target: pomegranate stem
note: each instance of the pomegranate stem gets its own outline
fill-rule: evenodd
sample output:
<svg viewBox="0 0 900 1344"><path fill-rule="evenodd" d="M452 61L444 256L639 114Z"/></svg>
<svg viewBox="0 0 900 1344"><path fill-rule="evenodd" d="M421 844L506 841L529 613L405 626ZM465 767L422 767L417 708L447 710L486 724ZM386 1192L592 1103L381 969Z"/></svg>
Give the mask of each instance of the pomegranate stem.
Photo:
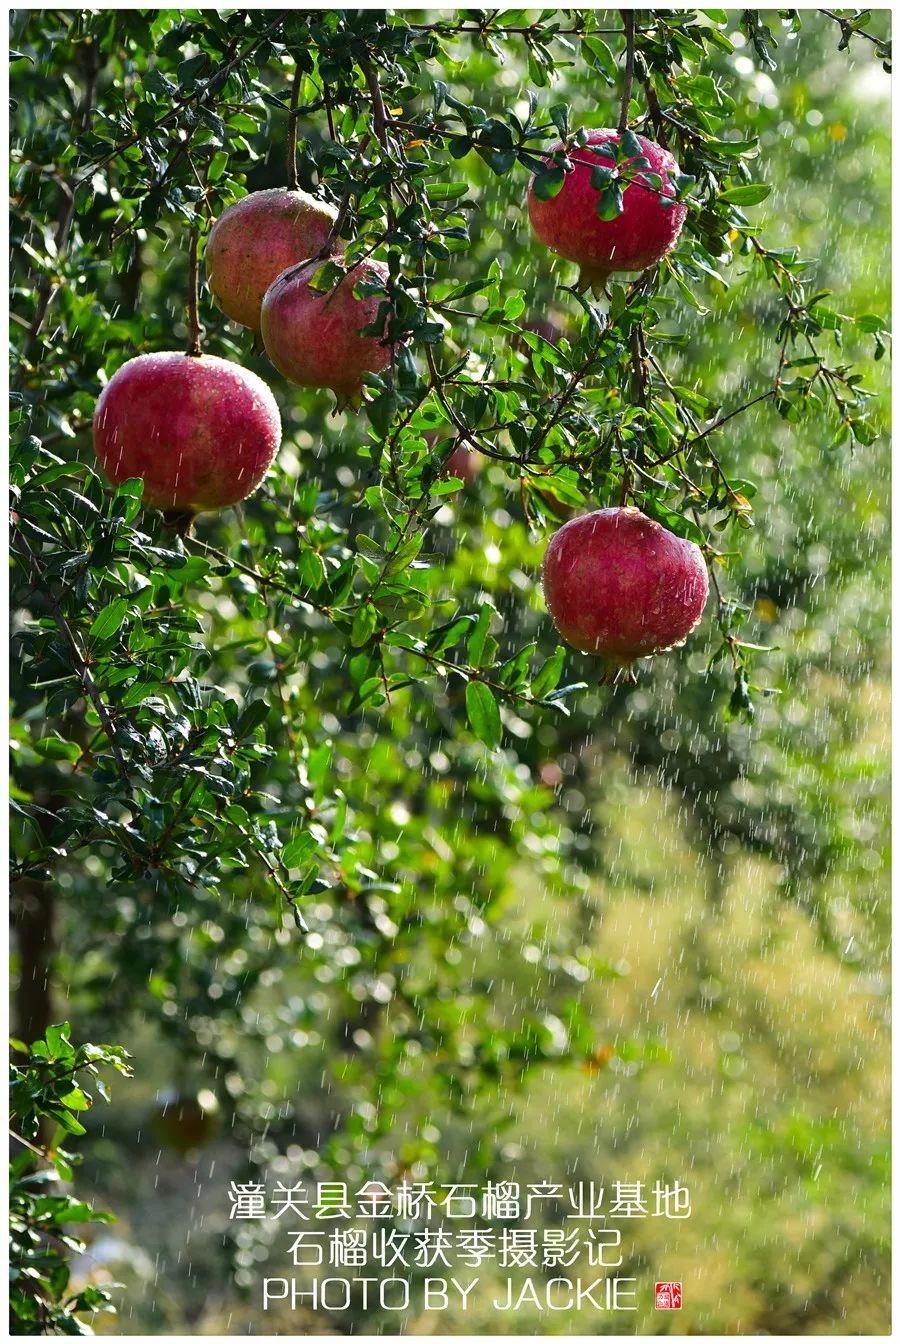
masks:
<svg viewBox="0 0 900 1344"><path fill-rule="evenodd" d="M189 253L188 300L188 317L189 339L187 355L197 357L202 356L202 330L199 317L199 278L198 255L199 231L198 214L191 229Z"/></svg>
<svg viewBox="0 0 900 1344"><path fill-rule="evenodd" d="M192 532L192 527L196 516L193 512L177 510L166 510L163 515L166 526L182 538L188 538Z"/></svg>

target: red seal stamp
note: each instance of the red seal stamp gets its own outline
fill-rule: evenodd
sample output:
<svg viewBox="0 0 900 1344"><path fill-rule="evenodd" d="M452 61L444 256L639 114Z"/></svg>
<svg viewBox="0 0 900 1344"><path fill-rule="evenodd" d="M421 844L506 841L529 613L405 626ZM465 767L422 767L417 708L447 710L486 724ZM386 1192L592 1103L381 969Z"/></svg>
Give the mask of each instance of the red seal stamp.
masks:
<svg viewBox="0 0 900 1344"><path fill-rule="evenodd" d="M655 1306L657 1310L677 1310L682 1308L682 1283L678 1282L657 1282L655 1286Z"/></svg>

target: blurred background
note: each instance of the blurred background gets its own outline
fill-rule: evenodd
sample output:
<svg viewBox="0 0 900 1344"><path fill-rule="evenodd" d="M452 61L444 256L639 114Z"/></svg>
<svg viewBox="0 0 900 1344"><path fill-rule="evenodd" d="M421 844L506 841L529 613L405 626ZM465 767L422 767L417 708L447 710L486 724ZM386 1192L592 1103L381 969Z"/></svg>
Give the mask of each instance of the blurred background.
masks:
<svg viewBox="0 0 900 1344"><path fill-rule="evenodd" d="M95 1321L107 1333L878 1334L889 1331L888 736L888 365L862 331L844 349L877 394L875 442L851 450L822 416L788 424L767 404L739 417L720 435L719 452L735 476L758 482L754 528L737 542L727 584L751 608L746 637L768 646L753 675L763 694L754 723L722 720L727 694L704 674L712 644L702 636L645 669L637 688L598 689L587 660L570 660L588 685L570 719L521 732L525 775L513 760L488 824L479 764L447 774L442 727L404 756L413 729L401 702L387 729L374 720L333 725L335 764L358 811L368 805L404 833L412 777L460 821L433 837L436 899L461 910L458 938L423 935L404 955L406 999L380 1019L355 981L356 935L313 904L307 940L255 910L255 875L232 874L226 907L153 908L146 892L107 888L100 858L63 874L57 1018L69 1017L80 1039L125 1040L136 1074L90 1115L76 1191L117 1216L75 1264L75 1276L122 1282L118 1316ZM689 1220L640 1219L623 1226L623 1275L638 1279L638 1313L496 1314L489 1301L505 1272L482 1266L480 1292L466 1314L260 1312L260 1278L287 1272L282 1227L230 1221L227 1183L263 1172L270 1180L412 1178L542 1181L681 1181L692 1194ZM753 216L768 247L796 246L841 313L885 313L890 291L890 78L860 40L839 52L836 25L809 11L798 34L778 27L777 70L763 68L734 15L715 75L739 107L742 133L760 135L759 175L775 189ZM706 315L672 304L670 373L728 407L770 382L777 358L778 296L749 258L733 258L726 290L711 278L699 286ZM543 546L514 515L516 483L488 463L435 522L450 584L493 593L504 615L543 620L534 582ZM496 179L473 155L456 166L481 204L460 278L500 254L507 283L527 291L532 318L566 330L583 319L555 284L572 273L529 244L522 173ZM351 416L326 414L280 391L288 443L279 468L348 495L361 477L357 449L366 429ZM131 300L146 348L165 347L182 325L183 270L163 239L144 233ZM261 628L253 592L235 575L198 596L216 677L254 676L238 646ZM524 49L508 44L503 62L475 49L446 78L459 97L512 106L529 79ZM584 67L561 63L555 88L592 127L612 124L617 96ZM384 1036L400 1035L418 984L430 1001L432 1035L396 1061ZM455 1098L445 1076L442 1032L480 1064ZM205 303L210 346L252 362L240 336ZM129 957L146 970L149 1012L125 996L115 972ZM241 523L245 545L263 547L273 515L264 497ZM669 1315L653 1311L653 1281L682 1280L683 1309ZM262 147L247 188L280 182L281 164ZM389 952L365 972L389 1005L393 970ZM23 103L41 104L40 72L19 76ZM34 18L19 14L16 40L26 51ZM132 277L118 276L123 333ZM473 910L465 904L474 882L493 893ZM553 1041L589 1041L578 1060ZM368 1121L376 1101L390 1118L380 1130ZM229 550L211 520L199 532ZM875 11L870 23L885 34L888 12ZM155 933L133 917L152 908ZM90 378L78 395L90 415ZM314 118L300 136L322 135Z"/></svg>

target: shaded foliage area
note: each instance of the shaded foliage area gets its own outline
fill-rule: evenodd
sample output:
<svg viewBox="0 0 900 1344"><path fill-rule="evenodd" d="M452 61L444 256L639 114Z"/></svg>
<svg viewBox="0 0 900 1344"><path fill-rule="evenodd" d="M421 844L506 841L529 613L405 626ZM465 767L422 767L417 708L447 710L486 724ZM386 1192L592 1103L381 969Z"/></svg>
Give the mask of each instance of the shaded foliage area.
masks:
<svg viewBox="0 0 900 1344"><path fill-rule="evenodd" d="M13 16L13 465L16 1030L26 1044L44 1039L64 1008L83 1040L151 1021L179 1061L180 1085L216 1093L247 1179L299 1144L303 1173L353 1171L378 1178L493 1169L513 1096L539 1067L592 1066L605 1031L583 988L618 974L591 939L590 884L622 878L621 847L591 813L609 770L671 790L712 888L747 849L777 865L780 894L810 917L828 949L866 967L878 960L886 931L879 850L883 776L856 748L866 726L865 684L883 666L884 556L882 354L886 166L876 117L835 84L849 57L880 67L889 55L882 21L826 12L637 11L632 42L617 11L423 12L39 11ZM339 207L346 255L388 263L383 314L399 347L390 371L368 378L362 413L336 415L330 394L296 390L204 298L204 348L255 369L275 390L285 427L284 447L263 488L244 505L179 536L142 504L138 482L109 491L93 464L88 426L101 383L135 353L186 346L190 243L238 194L288 181L296 177ZM627 500L703 548L716 584L708 621L686 649L647 665L637 689L599 687L597 661L558 648L535 583L547 537L573 511ZM675 152L688 219L678 247L653 273L614 279L600 300L577 291L574 271L530 240L523 200L531 173L551 197L566 169L543 150L620 119ZM573 914L541 927L537 965L506 937L521 871ZM479 970L485 946L516 960L520 996L510 1003ZM822 222L840 191L854 199L860 235L824 238ZM639 1024L616 1038L615 1057L641 1070L657 1057ZM482 455L484 469L468 483L447 473L459 447ZM629 172L612 166L599 208L614 215ZM824 182L821 161L840 149L839 188Z"/></svg>
<svg viewBox="0 0 900 1344"><path fill-rule="evenodd" d="M85 1334L82 1315L113 1310L111 1289L89 1284L73 1290L65 1252L83 1252L86 1244L74 1235L73 1226L113 1221L111 1214L94 1211L89 1205L58 1187L57 1181L71 1183L74 1165L80 1160L61 1146L60 1135L79 1136L87 1131L77 1116L92 1106L92 1085L107 1102L111 1097L99 1073L103 1066L130 1077L126 1052L120 1047L71 1045L69 1023L51 1026L44 1037L29 1045L13 1040L15 1053L28 1059L12 1065L10 1083L11 1136L17 1151L10 1164L10 1316L16 1334ZM41 1145L42 1130L55 1134L51 1145Z"/></svg>

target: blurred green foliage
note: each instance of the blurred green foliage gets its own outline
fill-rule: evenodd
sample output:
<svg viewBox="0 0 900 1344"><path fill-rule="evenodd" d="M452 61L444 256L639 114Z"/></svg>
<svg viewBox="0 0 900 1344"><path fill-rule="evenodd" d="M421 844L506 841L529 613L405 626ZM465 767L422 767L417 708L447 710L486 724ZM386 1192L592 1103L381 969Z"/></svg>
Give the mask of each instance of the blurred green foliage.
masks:
<svg viewBox="0 0 900 1344"><path fill-rule="evenodd" d="M86 1131L78 1116L91 1108L93 1098L87 1087L93 1085L106 1102L111 1097L99 1074L103 1066L130 1077L127 1053L120 1047L86 1045L72 1046L68 1022L49 1027L45 1037L29 1045L15 1039L12 1044L17 1059L10 1068L10 1131L15 1150L10 1163L10 1307L14 1334L85 1334L84 1315L113 1311L111 1287L92 1284L71 1288L67 1252L84 1253L86 1244L72 1233L72 1226L112 1221L112 1215L97 1211L56 1185L72 1181L73 1167L80 1159L60 1146L59 1136L82 1136ZM40 1144L44 1128L57 1135L48 1147Z"/></svg>
<svg viewBox="0 0 900 1344"><path fill-rule="evenodd" d="M677 250L654 272L590 302L573 290L574 271L532 242L523 197L536 154L566 131L616 124L625 48L618 11L414 12L19 11L13 18L14 947L16 1034L31 1043L64 1011L81 1039L120 1035L137 1061L132 1102L118 1096L103 1131L88 1115L91 1183L125 1216L133 1266L124 1329L260 1328L257 1304L210 1307L228 1282L255 1291L266 1249L263 1228L227 1221L226 1180L283 1179L618 1179L698 1173L691 1237L635 1237L635 1270L649 1280L664 1261L698 1266L679 1330L884 1328L883 1061L863 1036L880 1039L886 938L886 299L889 262L886 14L851 21L819 12L639 11L630 126L671 144L684 174L690 216ZM205 348L256 369L276 391L285 444L264 487L239 510L199 520L193 537L176 537L130 483L111 494L93 466L88 424L101 382L136 352L185 346L188 237L242 191L282 184L290 92L297 67L300 184L344 202L347 251L385 257L392 333L407 342L393 378L371 379L363 415L335 413L330 396L295 389L205 300ZM644 664L638 687L600 687L596 660L558 650L536 584L544 544L571 509L615 503L628 486L636 503L703 543L721 591L688 647ZM155 1089L216 1098L225 1123L206 1153L162 1164L147 1128ZM465 485L442 471L459 444L481 451L485 467ZM196 1183L190 1267L178 1261L186 1171ZM648 1010L663 956L678 966L678 997ZM832 1061L809 1054L817 1032L852 1033ZM164 1290L139 1265L162 1246L172 1265ZM794 975L808 980L805 1025L789 1012ZM781 1199L778 1229L757 1218L763 1190ZM373 78L388 118L378 135ZM331 1325L383 1328L372 1315Z"/></svg>

